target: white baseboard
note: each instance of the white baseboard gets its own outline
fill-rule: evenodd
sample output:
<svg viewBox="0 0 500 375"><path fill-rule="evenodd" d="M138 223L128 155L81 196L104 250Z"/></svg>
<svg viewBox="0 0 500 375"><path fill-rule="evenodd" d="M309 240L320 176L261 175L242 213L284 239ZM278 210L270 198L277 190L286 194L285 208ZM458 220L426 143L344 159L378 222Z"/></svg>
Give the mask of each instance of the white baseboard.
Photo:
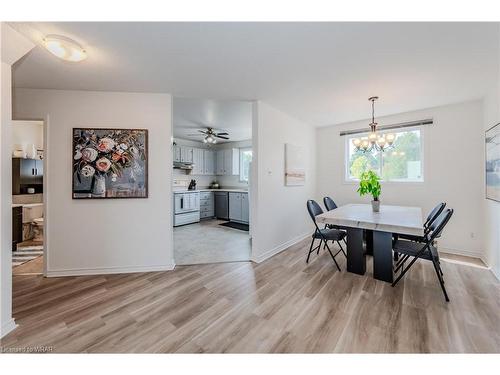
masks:
<svg viewBox="0 0 500 375"><path fill-rule="evenodd" d="M438 251L451 254L464 256L476 258L481 259L485 265L487 264L484 260L482 255L481 253L473 252L465 250L461 250L452 248L449 248L444 246L440 246L438 242L438 248L437 246Z"/></svg>
<svg viewBox="0 0 500 375"><path fill-rule="evenodd" d="M10 320L2 324L0 328L0 338L2 338L15 329L17 326L14 319L12 317Z"/></svg>
<svg viewBox="0 0 500 375"><path fill-rule="evenodd" d="M280 245L257 256L252 255L251 260L252 261L256 263L260 263L264 261L286 249L305 239L306 238L311 236L311 232L308 232L292 239Z"/></svg>
<svg viewBox="0 0 500 375"><path fill-rule="evenodd" d="M152 266L119 267L108 267L88 269L74 269L52 270L47 270L46 276L50 277L75 276L92 275L115 274L124 273L150 272L169 271L175 269L175 263L171 263L171 264Z"/></svg>

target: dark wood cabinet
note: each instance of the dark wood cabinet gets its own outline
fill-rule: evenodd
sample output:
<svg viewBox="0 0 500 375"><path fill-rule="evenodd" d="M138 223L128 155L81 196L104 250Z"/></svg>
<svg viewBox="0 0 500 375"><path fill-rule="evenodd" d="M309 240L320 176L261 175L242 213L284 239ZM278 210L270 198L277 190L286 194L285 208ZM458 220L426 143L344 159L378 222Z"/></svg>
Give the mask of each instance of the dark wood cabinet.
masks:
<svg viewBox="0 0 500 375"><path fill-rule="evenodd" d="M23 242L23 210L22 205L18 207L13 207L12 210L12 251L15 251L17 248L17 244Z"/></svg>
<svg viewBox="0 0 500 375"><path fill-rule="evenodd" d="M36 193L43 193L43 160L34 159L12 158L12 194L27 194L28 188L34 188Z"/></svg>

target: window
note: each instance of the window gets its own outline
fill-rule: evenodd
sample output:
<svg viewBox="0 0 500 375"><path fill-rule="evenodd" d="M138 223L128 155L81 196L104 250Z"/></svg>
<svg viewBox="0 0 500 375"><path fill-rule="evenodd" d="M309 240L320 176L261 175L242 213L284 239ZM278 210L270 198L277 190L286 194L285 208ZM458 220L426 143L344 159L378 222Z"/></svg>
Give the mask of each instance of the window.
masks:
<svg viewBox="0 0 500 375"><path fill-rule="evenodd" d="M243 182L248 182L249 180L250 168L250 164L252 160L252 149L250 148L240 148L240 181Z"/></svg>
<svg viewBox="0 0 500 375"><path fill-rule="evenodd" d="M419 182L423 181L423 152L422 131L420 127L390 131L395 135L394 148L388 150L384 152L373 151L370 153L356 152L352 141L354 138L365 137L369 133L346 136L346 180L351 181L358 180L361 173L368 170L372 170L378 173L384 181L388 181L411 182L415 181Z"/></svg>

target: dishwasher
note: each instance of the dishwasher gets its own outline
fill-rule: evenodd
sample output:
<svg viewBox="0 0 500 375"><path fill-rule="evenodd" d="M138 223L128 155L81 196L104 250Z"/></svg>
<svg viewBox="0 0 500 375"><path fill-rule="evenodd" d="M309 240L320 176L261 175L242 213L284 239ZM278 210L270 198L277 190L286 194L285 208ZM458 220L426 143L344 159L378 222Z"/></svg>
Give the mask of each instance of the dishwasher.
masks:
<svg viewBox="0 0 500 375"><path fill-rule="evenodd" d="M215 204L215 215L218 219L229 220L229 211L228 192L214 192Z"/></svg>

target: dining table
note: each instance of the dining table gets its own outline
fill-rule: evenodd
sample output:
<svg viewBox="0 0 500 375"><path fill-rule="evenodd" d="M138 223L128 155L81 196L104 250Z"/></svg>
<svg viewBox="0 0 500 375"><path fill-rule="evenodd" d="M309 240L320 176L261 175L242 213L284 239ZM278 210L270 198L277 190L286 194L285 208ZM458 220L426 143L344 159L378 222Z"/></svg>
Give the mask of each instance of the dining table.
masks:
<svg viewBox="0 0 500 375"><path fill-rule="evenodd" d="M422 212L421 207L414 207L387 205L380 205L379 212L374 212L370 204L347 204L321 214L316 217L317 222L336 226L347 231L347 271L362 275L366 273L366 255L373 255L373 278L391 283L393 282L393 254L392 247L394 235L402 234L420 236L424 235Z"/></svg>

